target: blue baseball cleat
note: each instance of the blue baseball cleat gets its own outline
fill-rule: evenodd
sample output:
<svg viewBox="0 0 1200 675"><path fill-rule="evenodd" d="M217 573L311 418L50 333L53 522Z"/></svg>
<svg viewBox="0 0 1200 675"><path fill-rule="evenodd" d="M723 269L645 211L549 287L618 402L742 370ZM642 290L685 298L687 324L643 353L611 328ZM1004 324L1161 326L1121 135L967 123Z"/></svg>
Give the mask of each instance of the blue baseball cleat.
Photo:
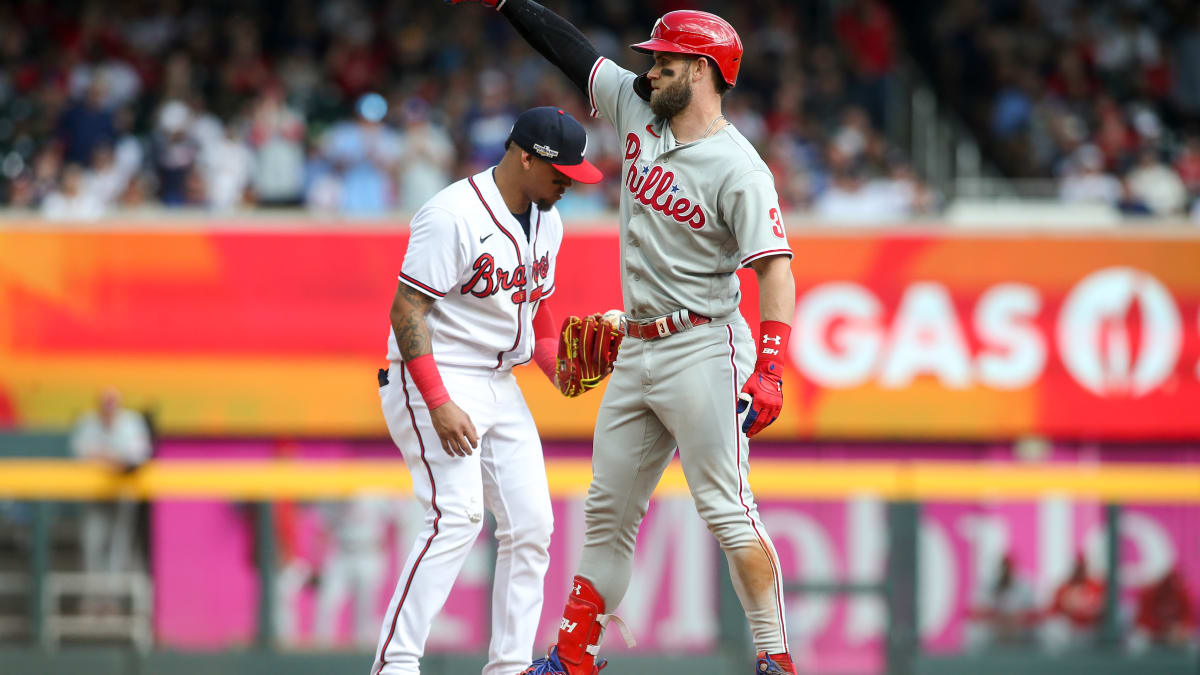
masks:
<svg viewBox="0 0 1200 675"><path fill-rule="evenodd" d="M552 646L549 650L547 656L536 660L525 670L517 675L579 675L568 671L567 667L562 663L558 656L557 646ZM599 660L589 675L595 675L608 664L605 660Z"/></svg>
<svg viewBox="0 0 1200 675"><path fill-rule="evenodd" d="M772 659L765 651L758 653L754 675L796 675L795 669L790 666L790 658L787 658L787 664L781 664Z"/></svg>

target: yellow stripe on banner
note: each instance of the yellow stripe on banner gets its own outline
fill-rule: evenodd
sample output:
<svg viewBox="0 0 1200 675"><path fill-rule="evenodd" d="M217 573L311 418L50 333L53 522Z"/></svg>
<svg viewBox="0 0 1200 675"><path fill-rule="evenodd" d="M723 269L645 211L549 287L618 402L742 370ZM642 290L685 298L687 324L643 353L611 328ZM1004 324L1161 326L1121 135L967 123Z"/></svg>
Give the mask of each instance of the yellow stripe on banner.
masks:
<svg viewBox="0 0 1200 675"><path fill-rule="evenodd" d="M758 499L841 499L867 493L881 498L926 501L965 501L985 499L1028 499L1051 495L1121 502L1200 503L1200 467L1122 463L1088 466L950 462L892 461L843 462L764 460L754 463L749 482ZM412 485L407 466L400 460L302 461L287 460L156 460L125 476L103 464L70 460L4 459L0 461L0 498L25 499L83 500L122 497L145 499L172 498L254 500L342 498L364 492L410 493ZM584 496L591 479L590 459L552 459L545 462L551 491L554 497ZM688 488L677 460L668 467L655 494L659 496L687 495Z"/></svg>

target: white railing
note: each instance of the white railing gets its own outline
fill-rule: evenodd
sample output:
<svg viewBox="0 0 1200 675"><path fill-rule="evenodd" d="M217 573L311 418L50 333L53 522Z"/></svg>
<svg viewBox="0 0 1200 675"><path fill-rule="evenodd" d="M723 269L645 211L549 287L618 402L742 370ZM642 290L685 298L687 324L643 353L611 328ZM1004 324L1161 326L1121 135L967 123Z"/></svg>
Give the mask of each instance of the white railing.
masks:
<svg viewBox="0 0 1200 675"><path fill-rule="evenodd" d="M43 636L44 646L55 647L64 639L79 638L98 638L127 639L138 649L144 653L149 651L153 644L152 611L153 596L152 585L148 575L142 572L107 574L68 572L49 572L46 577L42 600L45 620ZM91 599L109 603L112 611L103 614L89 613L68 613L63 610L63 599L77 598L82 602Z"/></svg>

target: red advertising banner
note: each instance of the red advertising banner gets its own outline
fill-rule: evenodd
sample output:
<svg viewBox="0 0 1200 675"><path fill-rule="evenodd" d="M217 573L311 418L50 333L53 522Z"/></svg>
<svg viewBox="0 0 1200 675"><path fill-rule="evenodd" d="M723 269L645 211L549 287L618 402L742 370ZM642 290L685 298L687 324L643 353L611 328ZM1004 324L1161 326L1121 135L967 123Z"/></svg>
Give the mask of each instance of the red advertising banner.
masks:
<svg viewBox="0 0 1200 675"><path fill-rule="evenodd" d="M1088 438L1200 438L1200 238L1188 233L1082 234L967 234L947 232L808 232L791 236L798 298L785 385L787 410L764 435L773 438L1008 438L1027 435ZM88 406L99 388L115 384L135 406L150 408L164 433L200 435L382 436L374 376L386 350L387 314L407 236L399 225L395 230L4 231L0 232L0 427L63 426ZM588 313L620 306L618 244L615 230L568 232L558 265L555 314ZM563 400L534 367L518 374L544 436L590 438L600 394ZM757 290L751 273L743 272L744 314L757 326Z"/></svg>

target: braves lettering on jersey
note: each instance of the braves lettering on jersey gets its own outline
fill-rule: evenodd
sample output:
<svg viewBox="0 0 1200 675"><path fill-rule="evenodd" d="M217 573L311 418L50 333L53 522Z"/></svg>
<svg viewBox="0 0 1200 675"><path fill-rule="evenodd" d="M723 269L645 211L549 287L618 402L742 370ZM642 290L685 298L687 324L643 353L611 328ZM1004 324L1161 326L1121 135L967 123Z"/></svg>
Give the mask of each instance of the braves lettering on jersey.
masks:
<svg viewBox="0 0 1200 675"><path fill-rule="evenodd" d="M626 312L635 318L647 318L686 308L709 317L724 317L735 311L741 298L736 270L764 257L791 253L784 231L772 175L750 143L730 124L702 141L677 144L669 124L654 115L632 89L636 75L601 57L592 69L588 91L593 114L610 120L623 139L624 151L620 208L623 255L622 287Z"/></svg>
<svg viewBox="0 0 1200 675"><path fill-rule="evenodd" d="M564 230L557 211L532 208L529 237L508 209L489 170L448 186L421 208L412 218L410 239L399 276L401 282L435 299L424 320L430 332L433 356L451 401L467 414L480 439L475 453L461 458L444 452L430 412L404 363L392 330L388 337L389 381L380 388L381 404L389 432L410 469L414 497L424 506L425 521L404 563L382 625L371 675L408 675L420 672L420 661L432 626L483 526L485 509L493 514L498 525L492 638L483 675L513 675L528 662L541 612L543 579L548 565L553 516L538 431L511 368L531 359L534 342L532 318L542 300L554 293L555 262Z"/></svg>
<svg viewBox="0 0 1200 675"><path fill-rule="evenodd" d="M508 368L531 360L534 341L530 322L539 302L554 293L554 263L564 230L556 208L543 212L533 208L528 240L519 222L508 211L489 170L447 186L415 214L412 220L409 243L399 277L400 281L438 300L426 318L438 367L473 367ZM389 330L388 360L402 360L394 336Z"/></svg>

